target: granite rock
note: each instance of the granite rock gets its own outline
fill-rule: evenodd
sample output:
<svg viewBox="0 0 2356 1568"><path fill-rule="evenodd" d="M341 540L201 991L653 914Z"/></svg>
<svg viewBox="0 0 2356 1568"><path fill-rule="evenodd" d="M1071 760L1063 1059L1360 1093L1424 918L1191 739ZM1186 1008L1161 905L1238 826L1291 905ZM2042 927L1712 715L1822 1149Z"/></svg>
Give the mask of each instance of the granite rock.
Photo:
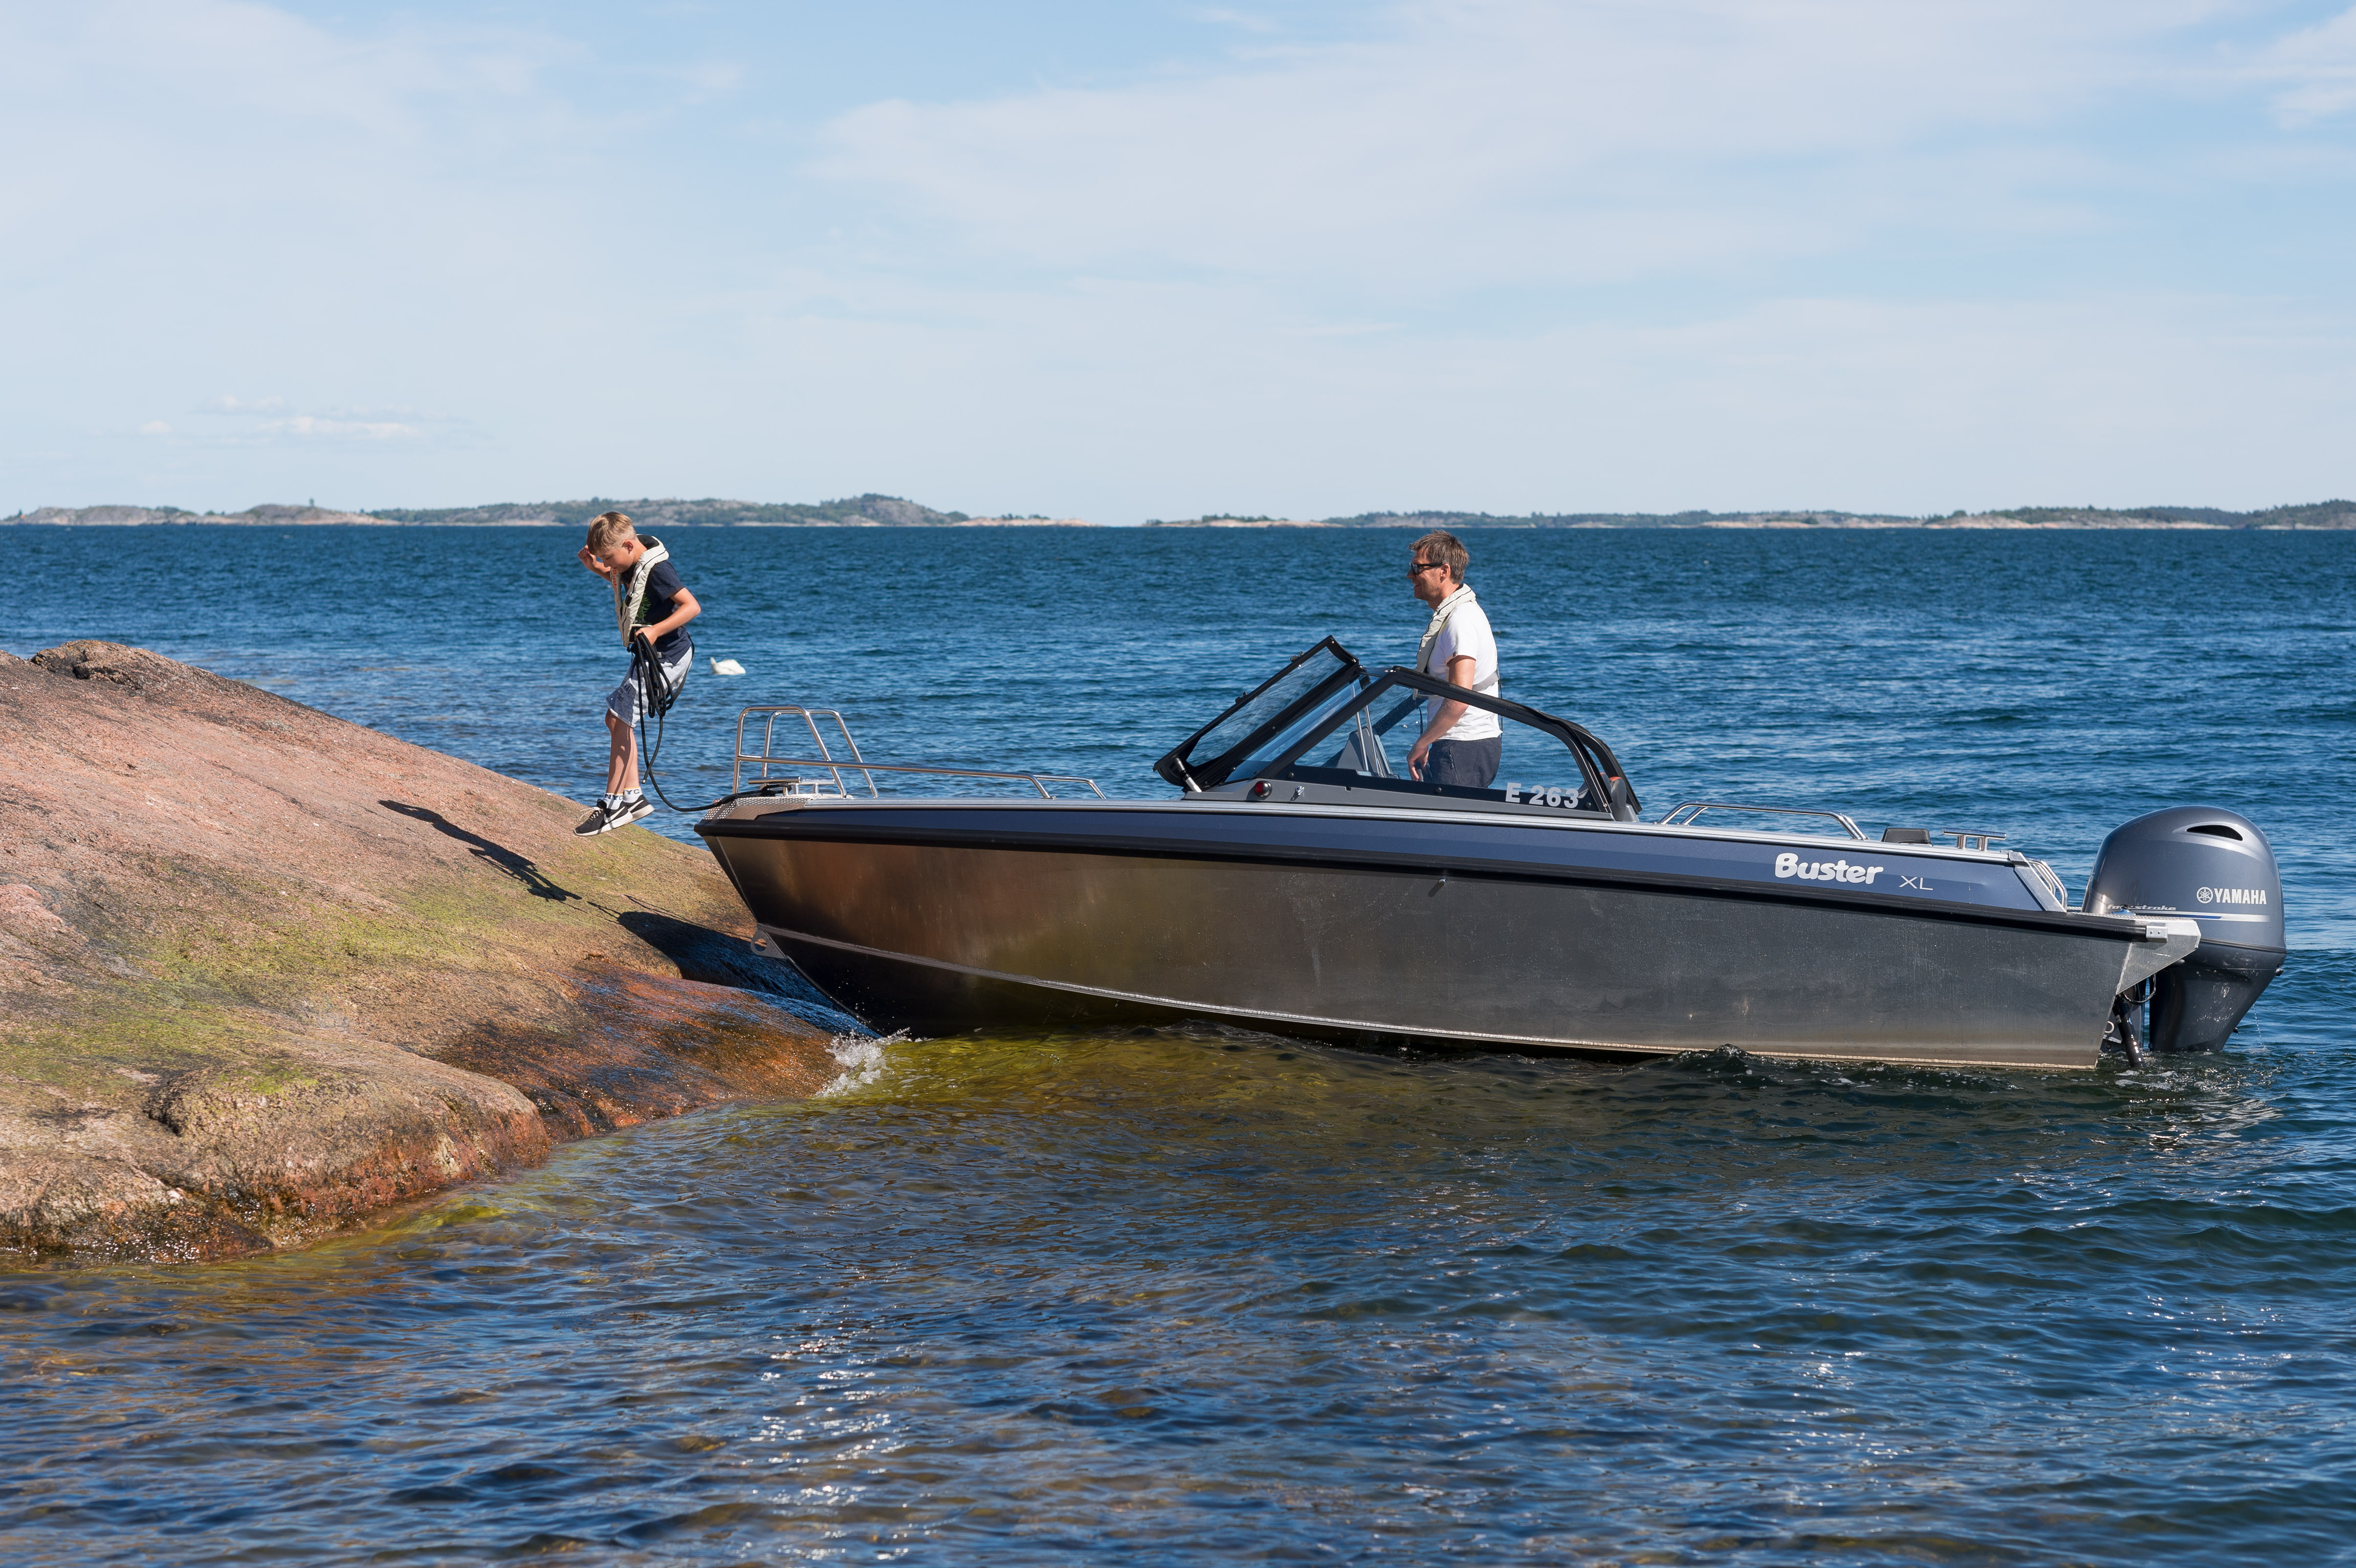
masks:
<svg viewBox="0 0 2356 1568"><path fill-rule="evenodd" d="M581 804L140 649L80 640L0 664L0 719L16 741L0 782L0 1248L161 1259L206 1259L297 1244L444 1187L531 1164L556 1143L747 1095L807 1095L833 1075L829 1035L786 972L749 961L746 917L708 856L638 828L576 840Z"/></svg>

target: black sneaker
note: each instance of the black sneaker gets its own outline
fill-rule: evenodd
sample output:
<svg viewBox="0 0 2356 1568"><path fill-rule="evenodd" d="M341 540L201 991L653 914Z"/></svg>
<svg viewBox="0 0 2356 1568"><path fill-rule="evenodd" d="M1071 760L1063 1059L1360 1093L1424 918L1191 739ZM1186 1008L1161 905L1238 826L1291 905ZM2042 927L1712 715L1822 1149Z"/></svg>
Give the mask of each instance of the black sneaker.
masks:
<svg viewBox="0 0 2356 1568"><path fill-rule="evenodd" d="M609 807L603 800L573 831L576 836L594 836L637 822L651 814L653 808L649 802L641 799Z"/></svg>

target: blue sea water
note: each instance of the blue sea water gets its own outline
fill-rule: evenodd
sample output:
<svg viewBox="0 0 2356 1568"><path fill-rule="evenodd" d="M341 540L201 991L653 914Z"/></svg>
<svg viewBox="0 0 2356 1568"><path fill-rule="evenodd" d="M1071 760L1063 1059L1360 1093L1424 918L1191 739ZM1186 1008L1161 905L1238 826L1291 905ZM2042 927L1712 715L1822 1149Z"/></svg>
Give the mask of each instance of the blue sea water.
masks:
<svg viewBox="0 0 2356 1568"><path fill-rule="evenodd" d="M2105 831L2158 805L2206 800L2254 816L2283 859L2292 959L2226 1053L2083 1075L1816 1068L1713 1054L1638 1066L1509 1057L1388 1058L1205 1029L845 1045L843 1079L817 1101L740 1105L565 1148L541 1168L296 1255L202 1268L90 1267L0 1272L0 1553L12 1563L1099 1562L2298 1563L2356 1561L2356 1105L2348 1017L2356 931L2345 809L2356 742L2356 538L2345 534L1499 532L1469 534L1512 697L1582 720L1614 744L1652 815L1686 798L1829 806L1881 823L1997 831L2079 886ZM681 530L669 543L707 609L697 642L749 673L695 677L668 735L663 782L682 801L724 789L734 712L746 702L840 706L872 755L1083 772L1114 793L1159 794L1150 761L1260 673L1329 630L1373 663L1408 657L1424 618L1402 576L1405 532ZM20 654L76 636L134 641L585 800L603 775L602 696L623 669L602 591L558 531L189 529L1 531L0 646Z"/></svg>

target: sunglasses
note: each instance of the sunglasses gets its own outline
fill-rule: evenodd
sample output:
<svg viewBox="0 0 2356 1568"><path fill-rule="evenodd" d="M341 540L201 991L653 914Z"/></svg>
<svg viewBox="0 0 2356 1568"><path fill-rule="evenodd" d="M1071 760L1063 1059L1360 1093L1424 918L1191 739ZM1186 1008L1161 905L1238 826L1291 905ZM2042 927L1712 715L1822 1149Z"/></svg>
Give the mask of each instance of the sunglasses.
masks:
<svg viewBox="0 0 2356 1568"><path fill-rule="evenodd" d="M1442 570L1446 567L1444 563L1417 561L1410 564L1406 574L1411 577L1430 570Z"/></svg>

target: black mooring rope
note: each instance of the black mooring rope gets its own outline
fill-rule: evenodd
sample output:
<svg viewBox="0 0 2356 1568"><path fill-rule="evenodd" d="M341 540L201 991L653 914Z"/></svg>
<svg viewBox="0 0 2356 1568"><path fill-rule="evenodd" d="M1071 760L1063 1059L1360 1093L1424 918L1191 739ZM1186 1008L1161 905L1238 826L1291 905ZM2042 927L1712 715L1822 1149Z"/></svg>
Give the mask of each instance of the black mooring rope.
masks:
<svg viewBox="0 0 2356 1568"><path fill-rule="evenodd" d="M667 809L684 814L703 811L740 797L738 793L726 794L701 805L681 806L670 801L661 789L654 769L663 739L666 716L686 684L685 673L677 688L670 688L664 679L660 659L650 638L634 637L632 640L633 661L631 679L638 683L641 700L637 724L641 779ZM646 730L648 714L654 718L654 733L650 741Z"/></svg>

